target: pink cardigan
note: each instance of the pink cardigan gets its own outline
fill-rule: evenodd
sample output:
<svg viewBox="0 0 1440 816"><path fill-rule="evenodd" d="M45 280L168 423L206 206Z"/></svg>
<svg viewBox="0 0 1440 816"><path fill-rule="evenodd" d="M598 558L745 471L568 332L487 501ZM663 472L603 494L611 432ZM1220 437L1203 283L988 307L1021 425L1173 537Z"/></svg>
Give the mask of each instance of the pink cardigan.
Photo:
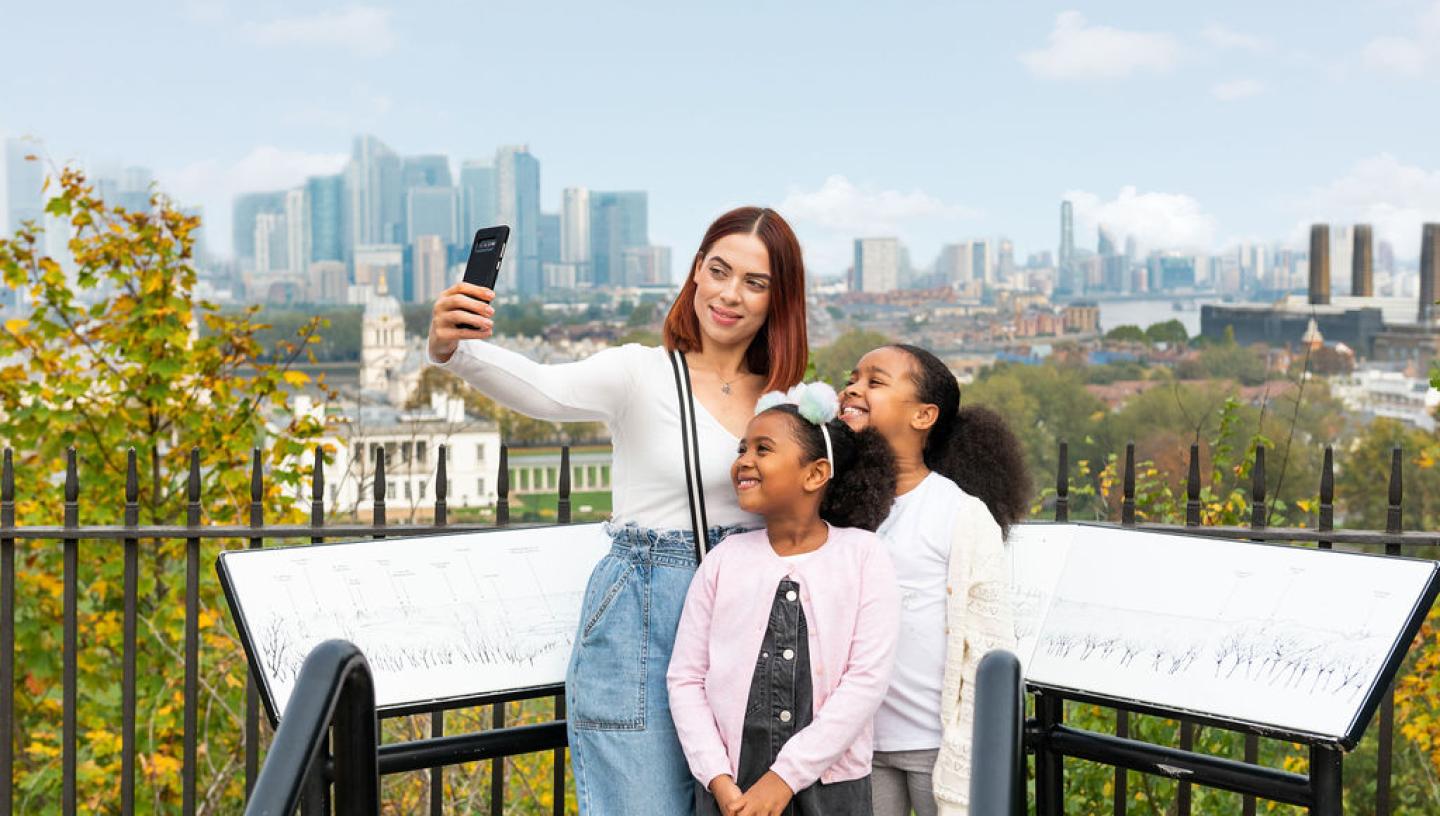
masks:
<svg viewBox="0 0 1440 816"><path fill-rule="evenodd" d="M809 558L790 563L775 554L763 529L730 537L708 555L692 580L681 618L667 677L672 716L692 773L705 786L721 774L738 775L742 730L752 676L779 580L788 576L800 585L800 598L807 622L813 688L814 720L785 743L771 769L796 793L818 781L829 783L861 778L869 773L872 754L872 718L887 692L899 626L899 600L895 574L881 538L865 530L831 527L827 542Z"/></svg>

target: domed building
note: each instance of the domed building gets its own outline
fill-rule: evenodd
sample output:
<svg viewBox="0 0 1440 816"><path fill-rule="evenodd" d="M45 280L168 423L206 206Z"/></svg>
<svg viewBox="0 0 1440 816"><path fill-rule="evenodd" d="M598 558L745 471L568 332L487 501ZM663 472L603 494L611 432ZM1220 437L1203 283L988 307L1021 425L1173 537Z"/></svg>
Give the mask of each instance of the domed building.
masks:
<svg viewBox="0 0 1440 816"><path fill-rule="evenodd" d="M362 321L362 344L359 383L361 393L384 394L384 400L394 405L402 405L413 391L425 364L422 337L418 344L407 341L404 319L399 302L389 293L386 280L382 272L375 290L366 300Z"/></svg>

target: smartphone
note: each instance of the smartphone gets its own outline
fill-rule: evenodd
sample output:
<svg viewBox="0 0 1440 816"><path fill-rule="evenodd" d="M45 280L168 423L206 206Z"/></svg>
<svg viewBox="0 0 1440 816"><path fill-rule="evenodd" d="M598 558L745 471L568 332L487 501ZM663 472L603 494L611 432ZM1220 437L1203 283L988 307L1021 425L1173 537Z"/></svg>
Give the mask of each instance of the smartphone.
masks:
<svg viewBox="0 0 1440 816"><path fill-rule="evenodd" d="M464 282L487 288L493 291L496 285L510 229L505 225L480 228L476 233L463 277ZM460 328L474 329L479 327L462 324L457 324Z"/></svg>
<svg viewBox="0 0 1440 816"><path fill-rule="evenodd" d="M495 290L504 251L510 230L506 224L479 229L476 233L463 278L464 282Z"/></svg>

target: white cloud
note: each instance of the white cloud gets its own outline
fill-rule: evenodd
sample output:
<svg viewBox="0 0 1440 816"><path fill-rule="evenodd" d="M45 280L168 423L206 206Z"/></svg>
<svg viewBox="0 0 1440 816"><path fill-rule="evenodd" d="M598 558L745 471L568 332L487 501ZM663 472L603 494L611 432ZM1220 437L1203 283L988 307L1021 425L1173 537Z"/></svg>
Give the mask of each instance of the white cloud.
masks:
<svg viewBox="0 0 1440 816"><path fill-rule="evenodd" d="M1234 49L1259 52L1268 48L1270 44L1266 38L1234 30L1218 24L1212 24L1206 26L1200 33L1201 38L1211 46L1221 49Z"/></svg>
<svg viewBox="0 0 1440 816"><path fill-rule="evenodd" d="M348 158L346 153L310 153L284 150L273 146L260 146L234 161L204 160L157 173L160 189L184 206L202 206L204 210L207 243L211 251L227 256L231 251L231 213L234 196L247 192L287 189L301 185L308 176L334 174L342 170Z"/></svg>
<svg viewBox="0 0 1440 816"><path fill-rule="evenodd" d="M1072 202L1077 231L1076 245L1087 245L1085 236L1093 236L1098 226L1102 224L1122 241L1132 235L1143 249L1186 249L1209 250L1216 241L1217 221L1213 216L1205 212L1197 200L1185 194L1154 192L1139 192L1135 186L1124 186L1113 200L1104 200L1096 194L1079 190L1067 192L1064 198Z"/></svg>
<svg viewBox="0 0 1440 816"><path fill-rule="evenodd" d="M345 49L358 56L380 56L393 50L397 42L397 37L391 26L391 11L370 6L353 6L340 11L322 12L318 14L277 19L262 23L250 23L243 27L246 35L259 44L269 46L314 46Z"/></svg>
<svg viewBox="0 0 1440 816"><path fill-rule="evenodd" d="M904 191L861 188L842 175L828 176L817 190L792 189L776 209L793 225L803 241L808 267L820 275L839 273L850 264L853 256L853 240L860 237L897 236L903 238L928 238L980 213L972 208L948 203L920 190Z"/></svg>
<svg viewBox="0 0 1440 816"><path fill-rule="evenodd" d="M1440 0L1431 0L1430 4L1422 11L1406 36L1394 35L1379 36L1372 39L1365 45L1360 54L1362 62L1369 68L1378 72L1413 77L1421 75L1440 63Z"/></svg>
<svg viewBox="0 0 1440 816"><path fill-rule="evenodd" d="M1440 221L1440 171L1405 164L1390 154L1383 153L1359 161L1344 174L1326 185L1311 189L1302 199L1300 208L1304 216L1297 227L1298 232L1307 231L1310 223L1368 223L1373 225L1377 240L1389 240L1400 257L1418 257L1422 223Z"/></svg>
<svg viewBox="0 0 1440 816"><path fill-rule="evenodd" d="M1222 101L1232 101L1260 95L1264 90L1264 84L1254 79L1244 78L1215 84L1211 88L1211 95Z"/></svg>
<svg viewBox="0 0 1440 816"><path fill-rule="evenodd" d="M1083 80L1120 78L1142 70L1166 72L1174 67L1180 57L1180 44L1173 35L1161 32L1128 31L1100 25L1089 25L1079 11L1065 11L1058 15L1047 46L1042 49L1024 52L1019 58L1033 74L1044 79L1061 80Z"/></svg>
<svg viewBox="0 0 1440 816"><path fill-rule="evenodd" d="M1362 60L1367 67L1373 70L1405 76L1418 76L1424 73L1429 59L1425 49L1416 41L1402 37L1390 36L1373 38L1363 49L1361 53Z"/></svg>

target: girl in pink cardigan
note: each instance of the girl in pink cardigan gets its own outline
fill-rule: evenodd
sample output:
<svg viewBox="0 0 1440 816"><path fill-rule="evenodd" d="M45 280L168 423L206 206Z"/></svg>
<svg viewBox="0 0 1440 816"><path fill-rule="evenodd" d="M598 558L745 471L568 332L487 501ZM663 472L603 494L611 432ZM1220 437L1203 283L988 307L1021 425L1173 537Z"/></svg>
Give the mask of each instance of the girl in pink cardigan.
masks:
<svg viewBox="0 0 1440 816"><path fill-rule="evenodd" d="M895 575L882 542L872 531L887 516L894 491L894 463L884 439L872 431L855 432L836 419L839 401L831 387L817 383L763 396L742 440L731 472L741 507L764 518L766 528L730 537L706 557L694 577L683 610L668 673L671 712L686 759L698 782L696 813L730 816L846 816L870 813L871 718L887 692L898 630L899 608Z"/></svg>

